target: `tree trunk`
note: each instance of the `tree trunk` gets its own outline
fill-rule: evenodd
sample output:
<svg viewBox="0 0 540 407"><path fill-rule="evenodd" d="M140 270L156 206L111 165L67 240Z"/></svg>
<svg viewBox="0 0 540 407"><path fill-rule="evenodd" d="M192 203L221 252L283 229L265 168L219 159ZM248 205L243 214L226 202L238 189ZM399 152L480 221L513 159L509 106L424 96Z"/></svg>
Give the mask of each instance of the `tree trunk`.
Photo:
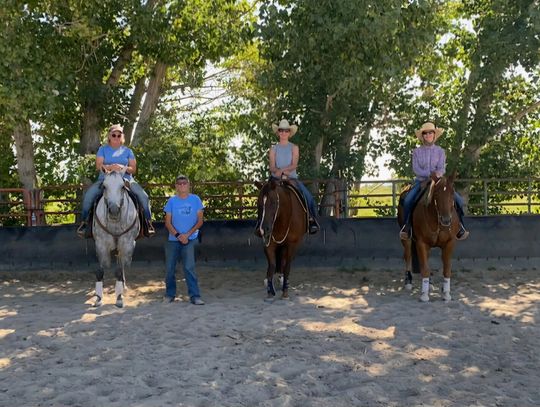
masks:
<svg viewBox="0 0 540 407"><path fill-rule="evenodd" d="M100 121L99 114L96 107L91 103L89 103L84 111L83 126L81 137L80 150L80 155L95 154L100 146Z"/></svg>
<svg viewBox="0 0 540 407"><path fill-rule="evenodd" d="M33 190L37 188L37 179L34 158L33 139L32 141L31 127L29 121L25 121L17 124L12 133L16 148L17 168L19 179L23 187L28 190Z"/></svg>
<svg viewBox="0 0 540 407"><path fill-rule="evenodd" d="M124 127L125 141L126 146L131 144L133 132L139 111L141 103L142 98L146 90L146 77L141 77L137 82L135 86L134 92L131 99L129 109L127 115L127 121Z"/></svg>
<svg viewBox="0 0 540 407"><path fill-rule="evenodd" d="M140 145L146 136L151 123L152 117L157 107L162 90L162 84L166 76L168 67L165 63L158 61L155 66L151 75L144 102L139 118L137 126L133 135L132 144L134 146Z"/></svg>

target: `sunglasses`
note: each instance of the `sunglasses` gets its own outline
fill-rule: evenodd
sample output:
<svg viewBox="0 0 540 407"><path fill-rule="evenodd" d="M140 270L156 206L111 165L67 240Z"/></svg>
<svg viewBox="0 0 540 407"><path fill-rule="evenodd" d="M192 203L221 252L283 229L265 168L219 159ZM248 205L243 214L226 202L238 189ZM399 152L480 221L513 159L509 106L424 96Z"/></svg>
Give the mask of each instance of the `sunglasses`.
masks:
<svg viewBox="0 0 540 407"><path fill-rule="evenodd" d="M111 134L111 137L116 138L121 138L122 136L123 135L118 133L115 133Z"/></svg>
<svg viewBox="0 0 540 407"><path fill-rule="evenodd" d="M179 185L187 185L188 183L188 181L177 181L176 184Z"/></svg>
<svg viewBox="0 0 540 407"><path fill-rule="evenodd" d="M424 131L423 130L422 135L435 134L435 131L431 130L429 131Z"/></svg>
<svg viewBox="0 0 540 407"><path fill-rule="evenodd" d="M278 129L278 132L282 132L289 133L290 131L290 129Z"/></svg>

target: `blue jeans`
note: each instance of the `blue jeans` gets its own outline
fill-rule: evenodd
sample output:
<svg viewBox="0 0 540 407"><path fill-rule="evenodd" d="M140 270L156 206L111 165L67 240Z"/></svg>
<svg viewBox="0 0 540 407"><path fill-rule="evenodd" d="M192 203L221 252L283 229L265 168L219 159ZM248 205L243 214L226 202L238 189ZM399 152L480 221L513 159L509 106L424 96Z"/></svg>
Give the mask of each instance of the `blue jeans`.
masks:
<svg viewBox="0 0 540 407"><path fill-rule="evenodd" d="M415 180L410 190L405 197L403 202L405 223L410 225L410 215L415 204L419 198L419 194L421 190L421 181ZM461 224L464 225L463 220L464 212L463 208L464 202L462 197L456 192L454 192L454 199L456 206L456 210L460 219Z"/></svg>
<svg viewBox="0 0 540 407"><path fill-rule="evenodd" d="M419 194L421 190L421 181L415 180L411 188L405 197L403 203L405 224L410 224L410 215L415 204L419 198Z"/></svg>
<svg viewBox="0 0 540 407"><path fill-rule="evenodd" d="M98 180L88 188L84 194L82 208L82 219L87 222L89 213L95 201L102 195L103 191L102 185L103 181L102 180ZM149 197L141 186L135 181L130 181L130 187L131 191L135 194L139 202L143 208L145 217L147 220L151 220L151 214L149 201Z"/></svg>
<svg viewBox="0 0 540 407"><path fill-rule="evenodd" d="M166 289L166 295L169 297L176 297L177 290L176 279L176 265L179 259L181 259L183 267L184 275L186 282L190 299L197 297L200 297L200 294L197 277L195 273L195 247L197 243L197 239L189 240L188 244L183 244L178 241L167 241L165 246L166 264L166 275L165 279Z"/></svg>
<svg viewBox="0 0 540 407"><path fill-rule="evenodd" d="M295 185L299 188L303 195L306 200L308 208L311 218L316 219L318 214L315 203L314 199L311 193L303 183L297 179L294 179Z"/></svg>

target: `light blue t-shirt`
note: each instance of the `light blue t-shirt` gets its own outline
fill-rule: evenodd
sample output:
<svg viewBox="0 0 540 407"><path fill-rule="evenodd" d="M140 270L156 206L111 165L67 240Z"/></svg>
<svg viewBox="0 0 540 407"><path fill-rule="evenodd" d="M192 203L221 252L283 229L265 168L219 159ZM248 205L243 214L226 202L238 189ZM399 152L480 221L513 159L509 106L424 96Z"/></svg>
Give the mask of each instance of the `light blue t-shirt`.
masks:
<svg viewBox="0 0 540 407"><path fill-rule="evenodd" d="M128 165L130 159L135 159L134 154L131 149L123 145L115 149L108 144L100 146L97 152L97 157L104 157L104 165L118 164L126 166ZM132 175L126 172L123 177L128 180L132 180L133 179ZM98 180L103 180L105 175L103 172L100 172Z"/></svg>
<svg viewBox="0 0 540 407"><path fill-rule="evenodd" d="M170 198L167 202L164 208L165 213L171 214L172 224L177 231L182 234L186 233L197 223L198 217L197 212L200 210L204 210L204 206L200 198L194 194L189 194L186 198L182 199L176 195ZM193 240L197 238L200 230L197 230L189 236L189 240ZM178 241L173 235L169 234L168 241Z"/></svg>

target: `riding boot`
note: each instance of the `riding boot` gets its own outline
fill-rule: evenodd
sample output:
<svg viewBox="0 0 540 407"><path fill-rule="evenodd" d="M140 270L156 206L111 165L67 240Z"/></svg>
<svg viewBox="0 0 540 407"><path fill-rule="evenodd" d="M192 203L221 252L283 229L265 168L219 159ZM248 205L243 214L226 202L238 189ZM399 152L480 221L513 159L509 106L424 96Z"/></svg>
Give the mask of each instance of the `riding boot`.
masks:
<svg viewBox="0 0 540 407"><path fill-rule="evenodd" d="M308 228L309 234L316 234L320 229L320 227L318 223L314 218L310 217L309 219L309 223Z"/></svg>
<svg viewBox="0 0 540 407"><path fill-rule="evenodd" d="M399 235L401 240L409 240L411 237L411 228L409 223L407 222L406 222L400 231Z"/></svg>
<svg viewBox="0 0 540 407"><path fill-rule="evenodd" d="M457 234L457 237L456 235L457 240L466 240L469 235L469 231L467 231L462 223L460 223L460 229Z"/></svg>

